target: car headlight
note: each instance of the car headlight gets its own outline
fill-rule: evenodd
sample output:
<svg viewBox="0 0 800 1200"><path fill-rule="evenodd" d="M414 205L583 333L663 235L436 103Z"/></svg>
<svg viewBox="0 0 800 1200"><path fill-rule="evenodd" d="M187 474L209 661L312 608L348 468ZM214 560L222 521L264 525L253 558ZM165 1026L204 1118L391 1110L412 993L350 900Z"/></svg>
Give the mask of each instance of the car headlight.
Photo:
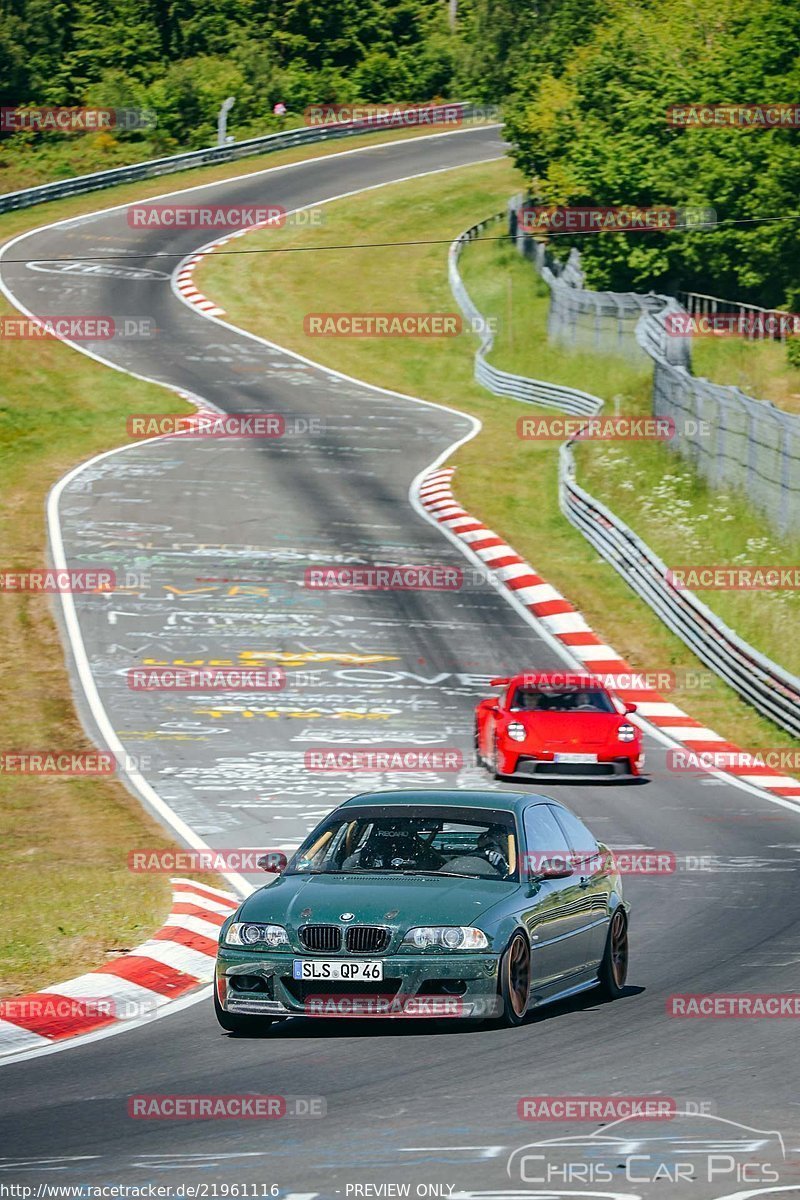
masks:
<svg viewBox="0 0 800 1200"><path fill-rule="evenodd" d="M636 739L636 730L634 726L628 723L624 723L618 729L618 739L623 742L630 742Z"/></svg>
<svg viewBox="0 0 800 1200"><path fill-rule="evenodd" d="M409 944L421 949L437 946L447 949L472 950L486 950L489 944L487 937L481 930L470 927L432 926L430 927L416 927L408 930L403 939L403 944Z"/></svg>
<svg viewBox="0 0 800 1200"><path fill-rule="evenodd" d="M507 727L506 732L511 739L518 742L524 741L526 736L526 731L524 725L518 722L511 722Z"/></svg>
<svg viewBox="0 0 800 1200"><path fill-rule="evenodd" d="M249 923L232 923L224 935L224 944L238 946L248 946L265 945L269 948L275 948L289 945L288 933L283 926L271 924Z"/></svg>

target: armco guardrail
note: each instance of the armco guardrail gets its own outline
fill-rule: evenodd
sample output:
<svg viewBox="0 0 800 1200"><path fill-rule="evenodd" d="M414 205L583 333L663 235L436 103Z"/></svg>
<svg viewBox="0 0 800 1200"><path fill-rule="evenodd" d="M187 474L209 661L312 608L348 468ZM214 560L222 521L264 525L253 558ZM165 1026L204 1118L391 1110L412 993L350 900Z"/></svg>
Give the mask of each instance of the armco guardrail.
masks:
<svg viewBox="0 0 800 1200"><path fill-rule="evenodd" d="M474 372L476 380L494 394L555 408L576 415L591 415L600 411L604 402L596 396L563 386L536 380L505 371L490 364L486 359L494 344L494 335L488 322L475 305L469 295L459 272L459 259L465 246L485 229L505 219L507 214L503 212L473 226L457 238L449 248L448 267L451 290L462 311L480 333L480 344L476 352Z"/></svg>
<svg viewBox="0 0 800 1200"><path fill-rule="evenodd" d="M667 566L631 529L575 482L574 441L562 444L559 459L559 499L562 512L600 554L704 664L716 673L752 706L791 733L800 737L800 680L770 660L741 639L689 590L677 589L667 582ZM494 341L479 310L469 296L458 271L458 260L465 245L491 224L505 217L502 213L465 231L450 247L449 270L451 289L464 314L470 319L484 323L481 345L476 355L475 378L492 392L525 401L557 407L571 414L586 415L601 411L604 401L586 393L490 368L484 358Z"/></svg>
<svg viewBox="0 0 800 1200"><path fill-rule="evenodd" d="M317 142L322 142L361 133L397 128L389 122L383 123L364 119L327 126L303 127L237 142L221 147L210 147L72 178L0 195L0 213L11 211L52 200L181 171L195 167L233 161L250 156ZM410 129L429 124L433 127L450 124L456 125L480 111L475 106L460 102L449 105L424 106L412 111L427 119L407 122Z"/></svg>
<svg viewBox="0 0 800 1200"><path fill-rule="evenodd" d="M800 736L800 679L779 667L742 640L690 591L676 588L668 582L666 565L630 528L576 483L573 443L567 442L560 447L559 481L561 509L570 521L660 617L666 625L686 643L702 661L759 711L796 736Z"/></svg>
<svg viewBox="0 0 800 1200"><path fill-rule="evenodd" d="M671 418L684 434L670 447L685 458L716 488L729 487L745 493L753 505L762 511L782 536L800 529L800 417L734 388L715 383L692 374L691 338L680 334L687 311L673 297L656 294L595 292L585 288L579 252L573 248L565 262L557 261L541 242L523 230L517 217L525 197L517 194L508 204L509 231L520 253L529 259L549 288L548 337L571 346L582 345L653 361L653 415ZM711 297L685 294L691 308L704 314L721 304L738 313L764 314L764 310Z"/></svg>

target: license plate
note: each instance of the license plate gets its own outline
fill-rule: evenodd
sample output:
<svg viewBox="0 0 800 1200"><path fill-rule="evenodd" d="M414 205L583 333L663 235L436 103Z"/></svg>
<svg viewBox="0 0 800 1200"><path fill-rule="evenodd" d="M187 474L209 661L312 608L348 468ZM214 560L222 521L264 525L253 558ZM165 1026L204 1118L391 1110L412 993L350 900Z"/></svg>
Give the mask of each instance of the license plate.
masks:
<svg viewBox="0 0 800 1200"><path fill-rule="evenodd" d="M587 753L556 753L553 760L558 763L595 763L599 760L597 754Z"/></svg>
<svg viewBox="0 0 800 1200"><path fill-rule="evenodd" d="M293 960L293 978L300 980L338 980L379 981L383 980L383 963L378 961L322 960Z"/></svg>

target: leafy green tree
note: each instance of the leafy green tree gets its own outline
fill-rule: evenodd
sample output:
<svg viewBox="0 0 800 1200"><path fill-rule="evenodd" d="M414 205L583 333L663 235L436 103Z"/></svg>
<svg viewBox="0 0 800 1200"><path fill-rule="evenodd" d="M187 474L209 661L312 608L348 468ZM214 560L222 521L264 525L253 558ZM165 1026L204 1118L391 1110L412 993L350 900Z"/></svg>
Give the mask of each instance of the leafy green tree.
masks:
<svg viewBox="0 0 800 1200"><path fill-rule="evenodd" d="M665 233L599 234L577 238L590 284L599 287L705 291L773 306L784 302L800 273L796 214L800 192L800 149L793 129L675 128L666 121L667 106L681 104L793 103L800 92L800 8L775 10L769 0L719 0L712 10L698 9L692 0L612 0L588 39L542 71L539 49L531 52L531 62L517 71L508 108L508 128L515 145L514 158L528 176L533 193L545 204L631 206L711 207L719 219L716 228Z"/></svg>

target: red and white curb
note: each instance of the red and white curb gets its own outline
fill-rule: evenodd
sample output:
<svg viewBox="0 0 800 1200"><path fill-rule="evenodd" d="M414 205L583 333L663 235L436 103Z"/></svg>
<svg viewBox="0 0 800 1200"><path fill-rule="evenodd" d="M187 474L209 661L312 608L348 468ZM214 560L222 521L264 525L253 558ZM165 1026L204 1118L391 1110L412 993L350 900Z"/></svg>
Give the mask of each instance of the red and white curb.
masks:
<svg viewBox="0 0 800 1200"><path fill-rule="evenodd" d="M155 1011L212 980L220 926L241 901L229 893L186 879L173 879L172 909L164 925L153 937L132 951L92 971L39 992L0 1001L0 1057L45 1047L54 1043L153 1015Z"/></svg>
<svg viewBox="0 0 800 1200"><path fill-rule="evenodd" d="M595 634L579 611L545 580L498 535L462 508L454 498L451 485L455 468L440 468L422 478L418 491L419 501L426 512L469 548L503 585L568 652L587 671L604 675L637 676L642 674ZM621 686L614 689L623 699L636 703L638 714L670 738L696 752L717 752L743 755L745 751L690 716L655 690ZM748 766L740 771L727 766L723 772L777 796L800 797L800 781L766 767Z"/></svg>
<svg viewBox="0 0 800 1200"><path fill-rule="evenodd" d="M186 301L202 311L213 316L224 315L224 310L217 305L197 289L194 283L193 276L194 268L206 257L204 253L198 252L187 259L183 262L175 278L176 286L181 295Z"/></svg>
<svg viewBox="0 0 800 1200"><path fill-rule="evenodd" d="M181 262L175 275L175 286L183 299L209 316L218 316L225 315L225 310L207 297L195 286L193 275L198 264L215 250L250 232L276 225L276 220L271 218L261 222L257 222L216 239Z"/></svg>

